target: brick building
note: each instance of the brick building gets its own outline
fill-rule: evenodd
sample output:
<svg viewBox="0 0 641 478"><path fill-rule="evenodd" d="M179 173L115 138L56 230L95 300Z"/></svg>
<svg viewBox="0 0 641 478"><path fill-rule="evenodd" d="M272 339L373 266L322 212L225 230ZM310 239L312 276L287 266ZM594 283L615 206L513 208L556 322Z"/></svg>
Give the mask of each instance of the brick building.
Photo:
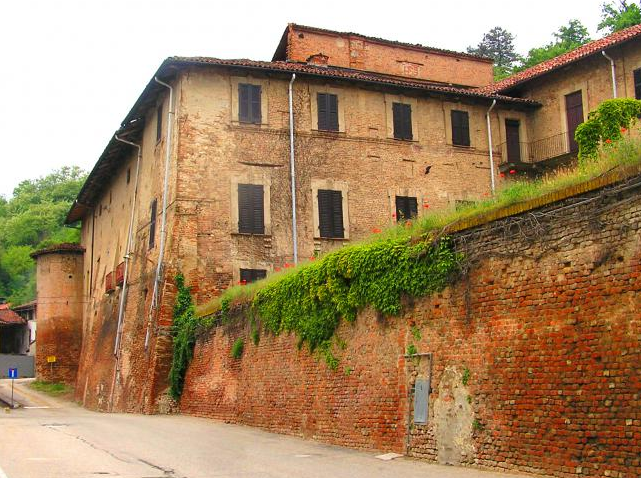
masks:
<svg viewBox="0 0 641 478"><path fill-rule="evenodd" d="M163 62L99 158L68 215L67 222L82 220L82 244L84 248L82 344L77 380L77 398L91 408L151 412L157 410L166 385L171 343L169 332L174 295L173 275L183 271L201 304L232 284L253 281L281 268L351 242L433 208L454 207L459 201L473 201L490 194L502 167L531 170L534 162L555 160L573 152L564 111L583 112L612 96L610 64L600 53L606 49L617 67L619 94L631 94L641 60L638 26L582 47L583 54L569 54L503 82L492 85L492 62L472 55L289 24L271 61L171 57ZM550 155L532 156L532 144L565 134L565 144Z"/></svg>

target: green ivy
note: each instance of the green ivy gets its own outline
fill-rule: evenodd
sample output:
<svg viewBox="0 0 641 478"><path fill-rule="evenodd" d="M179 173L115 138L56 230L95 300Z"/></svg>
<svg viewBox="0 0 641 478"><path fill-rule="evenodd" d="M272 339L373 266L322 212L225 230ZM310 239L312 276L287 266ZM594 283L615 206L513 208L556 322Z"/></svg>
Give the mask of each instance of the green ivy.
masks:
<svg viewBox="0 0 641 478"><path fill-rule="evenodd" d="M256 317L265 329L278 336L283 331L297 334L299 347L306 343L311 351L318 350L331 370L337 370L339 361L332 352L334 335L342 318L353 323L359 311L368 306L386 315L398 315L401 310L401 299L403 295L418 297L441 290L446 286L457 269L461 258L453 249L448 239L434 241L432 236L425 235L419 240L410 237L394 238L341 248L275 281L266 283L253 298L248 313L253 323ZM192 357L198 320L194 316L194 306L181 274L175 279L179 291L174 312L174 357L170 374L172 396L179 397L182 390L186 370ZM224 297L218 315L224 322L230 318L231 299ZM200 321L203 326L212 325L213 321ZM339 337L336 341L339 348L344 348ZM253 343L258 343L257 337L252 334Z"/></svg>
<svg viewBox="0 0 641 478"><path fill-rule="evenodd" d="M184 384L185 375L192 358L196 336L196 331L199 321L196 316L192 296L189 288L185 286L184 276L180 273L175 276L175 283L177 290L177 294L173 310L173 323L171 331L173 342L173 356L171 368L169 373L170 393L173 398L177 399L181 396Z"/></svg>
<svg viewBox="0 0 641 478"><path fill-rule="evenodd" d="M235 359L240 359L243 353L244 349L244 341L242 338L238 338L234 343L231 349L231 357Z"/></svg>
<svg viewBox="0 0 641 478"><path fill-rule="evenodd" d="M603 102L593 111L589 113L588 120L577 127L575 134L575 139L579 147L579 161L584 161L596 158L599 146L603 143L609 144L622 138L622 134L633 125L641 114L641 101L627 98L607 100Z"/></svg>

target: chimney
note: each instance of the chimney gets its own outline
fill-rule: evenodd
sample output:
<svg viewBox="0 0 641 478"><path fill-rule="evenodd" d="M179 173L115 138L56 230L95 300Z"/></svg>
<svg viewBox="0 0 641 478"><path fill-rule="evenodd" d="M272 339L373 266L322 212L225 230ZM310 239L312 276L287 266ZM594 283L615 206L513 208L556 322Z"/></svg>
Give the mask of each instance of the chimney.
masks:
<svg viewBox="0 0 641 478"><path fill-rule="evenodd" d="M319 66L327 67L328 63L329 57L325 55L322 53L319 53L312 55L306 59L308 65Z"/></svg>

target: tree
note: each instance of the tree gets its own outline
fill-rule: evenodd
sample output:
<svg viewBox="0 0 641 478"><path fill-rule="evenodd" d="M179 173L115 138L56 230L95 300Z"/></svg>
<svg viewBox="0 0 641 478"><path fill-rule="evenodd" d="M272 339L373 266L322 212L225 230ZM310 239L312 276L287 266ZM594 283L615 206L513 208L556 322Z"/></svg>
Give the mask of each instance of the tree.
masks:
<svg viewBox="0 0 641 478"><path fill-rule="evenodd" d="M495 71L495 80L509 75L512 71L514 64L519 58L513 46L514 37L511 33L504 29L498 26L491 29L489 32L485 33L480 43L475 47L468 47L466 52L494 59Z"/></svg>
<svg viewBox="0 0 641 478"><path fill-rule="evenodd" d="M14 189L12 198L7 199L0 197L0 295L15 304L33 299L35 295L35 267L30 255L34 250L59 242L78 242L80 233L77 229L64 227L64 219L86 176L79 167L65 167L41 178L23 181Z"/></svg>
<svg viewBox="0 0 641 478"><path fill-rule="evenodd" d="M531 49L523 60L520 66L515 69L515 71L521 71L523 70L577 48L591 40L587 29L578 19L573 19L565 26L561 26L557 32L553 33L554 41L544 46Z"/></svg>
<svg viewBox="0 0 641 478"><path fill-rule="evenodd" d="M618 2L602 3L602 8L601 21L598 26L599 31L604 30L610 34L641 23L641 9L639 4L635 3L630 3L626 0L619 0Z"/></svg>

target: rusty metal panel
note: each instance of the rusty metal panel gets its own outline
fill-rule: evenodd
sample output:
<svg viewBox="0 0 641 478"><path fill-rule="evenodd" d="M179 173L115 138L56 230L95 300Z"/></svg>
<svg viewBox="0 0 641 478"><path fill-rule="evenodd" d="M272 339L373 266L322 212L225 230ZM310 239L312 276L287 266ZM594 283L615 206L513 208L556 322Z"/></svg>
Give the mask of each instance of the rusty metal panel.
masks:
<svg viewBox="0 0 641 478"><path fill-rule="evenodd" d="M428 414L429 396L430 384L429 379L417 379L415 383L414 404L414 424L427 424Z"/></svg>

